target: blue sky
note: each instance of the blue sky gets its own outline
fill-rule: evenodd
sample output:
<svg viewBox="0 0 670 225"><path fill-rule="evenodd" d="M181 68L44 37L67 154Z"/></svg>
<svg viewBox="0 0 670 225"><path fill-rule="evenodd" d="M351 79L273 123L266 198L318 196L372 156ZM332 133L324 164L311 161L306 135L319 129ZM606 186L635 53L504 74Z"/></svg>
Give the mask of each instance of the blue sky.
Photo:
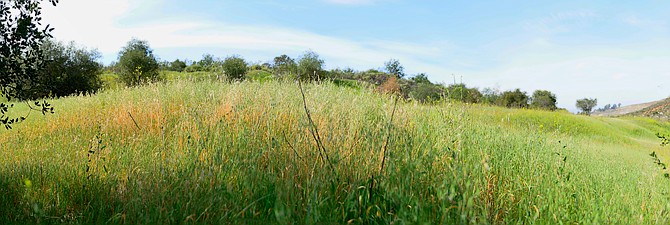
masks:
<svg viewBox="0 0 670 225"><path fill-rule="evenodd" d="M281 54L297 57L306 50L313 50L322 56L328 69L349 67L359 70L379 68L390 58L399 59L409 74L426 73L432 82L453 83L454 78L474 87L507 90L519 88L530 93L538 89L547 89L557 94L559 106L575 111L575 99L586 97L598 98L600 106L610 103L632 104L658 100L670 95L670 1L664 0L625 2L599 1L527 1L369 0L209 0L64 0L56 7L45 7L45 20L55 28L55 38L100 50L104 64L116 60L119 49L134 36L148 41L162 60L184 59L197 60L206 52L221 58L237 53L251 62L266 62Z"/></svg>

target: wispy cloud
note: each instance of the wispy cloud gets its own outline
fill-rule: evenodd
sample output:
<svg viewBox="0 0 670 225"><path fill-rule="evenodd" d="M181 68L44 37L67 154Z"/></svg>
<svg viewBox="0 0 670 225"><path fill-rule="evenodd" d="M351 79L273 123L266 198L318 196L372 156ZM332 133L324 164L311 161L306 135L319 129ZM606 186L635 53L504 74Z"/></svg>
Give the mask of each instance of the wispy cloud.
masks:
<svg viewBox="0 0 670 225"><path fill-rule="evenodd" d="M662 77L670 76L670 66L663 62L670 61L670 41L665 40L619 45L600 45L568 46L543 40L539 41L530 41L524 46L516 48L509 52L499 66L466 74L465 78L473 85L483 87L498 86L504 90L518 88L530 92L539 89L547 89L557 94L559 106L575 111L574 103L577 99L587 97L598 98L600 103L621 103L625 105L657 100L669 96L670 92L662 88L668 84Z"/></svg>
<svg viewBox="0 0 670 225"><path fill-rule="evenodd" d="M623 17L622 20L627 25L647 30L658 31L663 31L667 30L668 25L667 21L661 20L657 20L653 19L645 18L635 15L628 15L630 16Z"/></svg>
<svg viewBox="0 0 670 225"><path fill-rule="evenodd" d="M421 58L438 57L443 53L441 48L433 44L408 43L384 40L353 41L345 38L329 36L303 30L284 27L259 25L242 25L210 20L190 19L181 19L177 22L151 21L128 25L117 22L125 16L133 14L135 9L129 6L130 0L103 0L99 1L81 0L70 0L45 12L45 19L56 27L55 36L65 41L73 40L86 46L98 48L106 56L105 61L112 61L119 50L133 37L147 40L161 57L172 58L161 54L162 49L209 49L212 51L200 53L246 54L250 52L259 55L288 54L295 56L307 50L314 50L326 59L328 67L350 66L356 69L368 69L373 65L381 65L390 58L398 58L409 68L430 68L431 71L415 71L434 73L441 72L439 66L426 62ZM78 12L89 11L91 15ZM268 60L272 58L261 59L257 58L255 60ZM348 0L343 2L361 2ZM89 7L85 11L82 6Z"/></svg>
<svg viewBox="0 0 670 225"><path fill-rule="evenodd" d="M596 13L589 11L568 11L564 12L556 13L532 20L525 23L525 27L528 31L552 34L572 31L576 27L584 26L597 17Z"/></svg>
<svg viewBox="0 0 670 225"><path fill-rule="evenodd" d="M668 87L658 78L670 76L670 68L664 62L670 61L670 43L665 35L657 35L657 39L612 44L600 40L586 43L582 41L571 42L554 37L592 26L600 19L618 19L615 23L622 27L625 22L630 26L653 27L661 24L645 17L606 17L587 11L571 11L553 14L527 22L518 21L525 27L516 27L512 37L475 44L443 38L431 43L424 41L401 41L371 36L353 38L326 34L285 25L242 24L213 19L201 19L176 15L168 15L143 21L127 20L145 9L147 4L158 4L161 0L142 1L132 0L69 0L60 2L58 7L45 7L44 19L56 29L54 35L63 42L72 40L84 46L98 48L103 54L105 63L115 60L118 52L132 37L148 40L159 56L167 60L188 58L197 60L205 52L221 57L232 54L239 54L252 61L267 61L280 54L285 54L296 57L306 50L314 50L324 58L327 68L346 67L361 70L381 67L388 58L398 58L410 74L426 72L433 81L452 83L452 73L472 87L499 87L503 89L521 88L531 93L534 89L547 89L556 93L561 107L573 109L575 98L594 97L606 102L637 103L642 101L659 99L668 95L667 90L653 87ZM334 4L371 4L378 1L330 0ZM624 91L627 95L617 94Z"/></svg>

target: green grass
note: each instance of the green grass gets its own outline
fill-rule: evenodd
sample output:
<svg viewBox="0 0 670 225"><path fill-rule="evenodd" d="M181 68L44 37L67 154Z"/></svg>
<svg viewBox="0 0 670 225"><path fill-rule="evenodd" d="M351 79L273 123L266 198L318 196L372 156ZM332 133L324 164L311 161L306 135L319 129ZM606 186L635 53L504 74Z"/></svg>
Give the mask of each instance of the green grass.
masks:
<svg viewBox="0 0 670 225"><path fill-rule="evenodd" d="M270 72L262 70L250 70L246 75L247 79L252 80L250 81L264 82L271 81L273 77L273 76Z"/></svg>
<svg viewBox="0 0 670 225"><path fill-rule="evenodd" d="M331 170L319 156L296 84L291 82L249 82L233 83L177 80L142 87L109 89L93 96L69 97L52 101L57 114L46 116L34 115L10 131L0 131L0 223L80 223L173 224L178 223L231 224L414 224L418 223L439 224L527 224L668 224L670 182L648 154L654 151L667 163L669 149L660 147L655 132L669 132L670 124L642 118L598 118L532 110L518 110L446 102L426 106L413 102L399 102L390 133L387 126L391 116L394 100L365 89L344 88L332 83L304 85L308 107L335 169ZM388 135L389 140L386 167L380 174L383 147ZM19 105L14 112L24 114L26 109Z"/></svg>

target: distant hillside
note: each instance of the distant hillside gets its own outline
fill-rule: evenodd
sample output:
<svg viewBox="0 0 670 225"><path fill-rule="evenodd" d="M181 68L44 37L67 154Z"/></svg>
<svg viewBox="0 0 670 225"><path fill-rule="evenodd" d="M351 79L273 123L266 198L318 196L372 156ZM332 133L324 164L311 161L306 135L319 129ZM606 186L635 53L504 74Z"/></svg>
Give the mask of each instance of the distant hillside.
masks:
<svg viewBox="0 0 670 225"><path fill-rule="evenodd" d="M627 114L627 115L640 116L650 117L664 119L670 119L670 98L666 98L666 99L659 101L654 102L650 105L640 110L634 111Z"/></svg>
<svg viewBox="0 0 670 225"><path fill-rule="evenodd" d="M597 116L601 116L610 117L620 116L635 113L657 104L664 101L655 101L653 102L645 103L626 106L623 106L612 110L608 110L600 112L595 112L591 115Z"/></svg>

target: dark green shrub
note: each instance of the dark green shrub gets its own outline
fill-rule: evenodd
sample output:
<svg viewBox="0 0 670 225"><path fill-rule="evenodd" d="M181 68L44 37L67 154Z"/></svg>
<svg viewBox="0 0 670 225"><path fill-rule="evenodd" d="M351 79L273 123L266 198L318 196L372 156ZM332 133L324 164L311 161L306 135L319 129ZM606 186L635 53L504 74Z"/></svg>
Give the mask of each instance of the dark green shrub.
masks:
<svg viewBox="0 0 670 225"><path fill-rule="evenodd" d="M557 99L555 95L549 91L545 90L536 90L533 94L531 98L531 107L538 109L551 110L556 110L557 108L556 103L557 105Z"/></svg>
<svg viewBox="0 0 670 225"><path fill-rule="evenodd" d="M241 80L245 78L245 75L247 71L247 64L244 59L239 56L230 56L225 59L222 65L223 71L227 77L233 80Z"/></svg>
<svg viewBox="0 0 670 225"><path fill-rule="evenodd" d="M482 95L477 88L469 88L464 84L460 83L462 84L453 84L448 86L447 89L447 97L450 99L467 103L480 103L482 98Z"/></svg>
<svg viewBox="0 0 670 225"><path fill-rule="evenodd" d="M135 39L131 39L119 54L120 80L128 86L136 86L144 83L158 81L160 78L159 69L159 65L147 41Z"/></svg>
<svg viewBox="0 0 670 225"><path fill-rule="evenodd" d="M204 69L201 65L197 64L193 64L189 66L188 66L183 70L186 72L197 72L204 71Z"/></svg>
<svg viewBox="0 0 670 225"><path fill-rule="evenodd" d="M501 103L500 105L505 107L512 108L526 108L529 106L528 103L529 98L526 92L522 92L518 87L515 91L507 91L503 92L501 97L500 99Z"/></svg>
<svg viewBox="0 0 670 225"><path fill-rule="evenodd" d="M40 47L43 53L43 59L42 69L36 72L37 78L36 82L29 86L23 86L22 93L23 98L28 99L36 99L48 97L60 97L83 93L94 93L100 89L102 85L99 75L102 73L103 65L96 61L101 57L100 53L95 50L88 50L84 48L78 48L73 41L67 45L53 40L48 40L43 42Z"/></svg>
<svg viewBox="0 0 670 225"><path fill-rule="evenodd" d="M421 102L430 102L434 101L439 100L441 99L444 92L441 86L433 84L429 82L430 83L419 83L415 85L409 94L411 98Z"/></svg>
<svg viewBox="0 0 670 225"><path fill-rule="evenodd" d="M185 70L187 66L185 62L181 61L178 59L172 62L171 62L168 69L171 71L181 72Z"/></svg>
<svg viewBox="0 0 670 225"><path fill-rule="evenodd" d="M301 80L318 80L324 78L322 73L323 69L324 62L316 52L310 51L306 51L300 59L298 63L298 74Z"/></svg>

